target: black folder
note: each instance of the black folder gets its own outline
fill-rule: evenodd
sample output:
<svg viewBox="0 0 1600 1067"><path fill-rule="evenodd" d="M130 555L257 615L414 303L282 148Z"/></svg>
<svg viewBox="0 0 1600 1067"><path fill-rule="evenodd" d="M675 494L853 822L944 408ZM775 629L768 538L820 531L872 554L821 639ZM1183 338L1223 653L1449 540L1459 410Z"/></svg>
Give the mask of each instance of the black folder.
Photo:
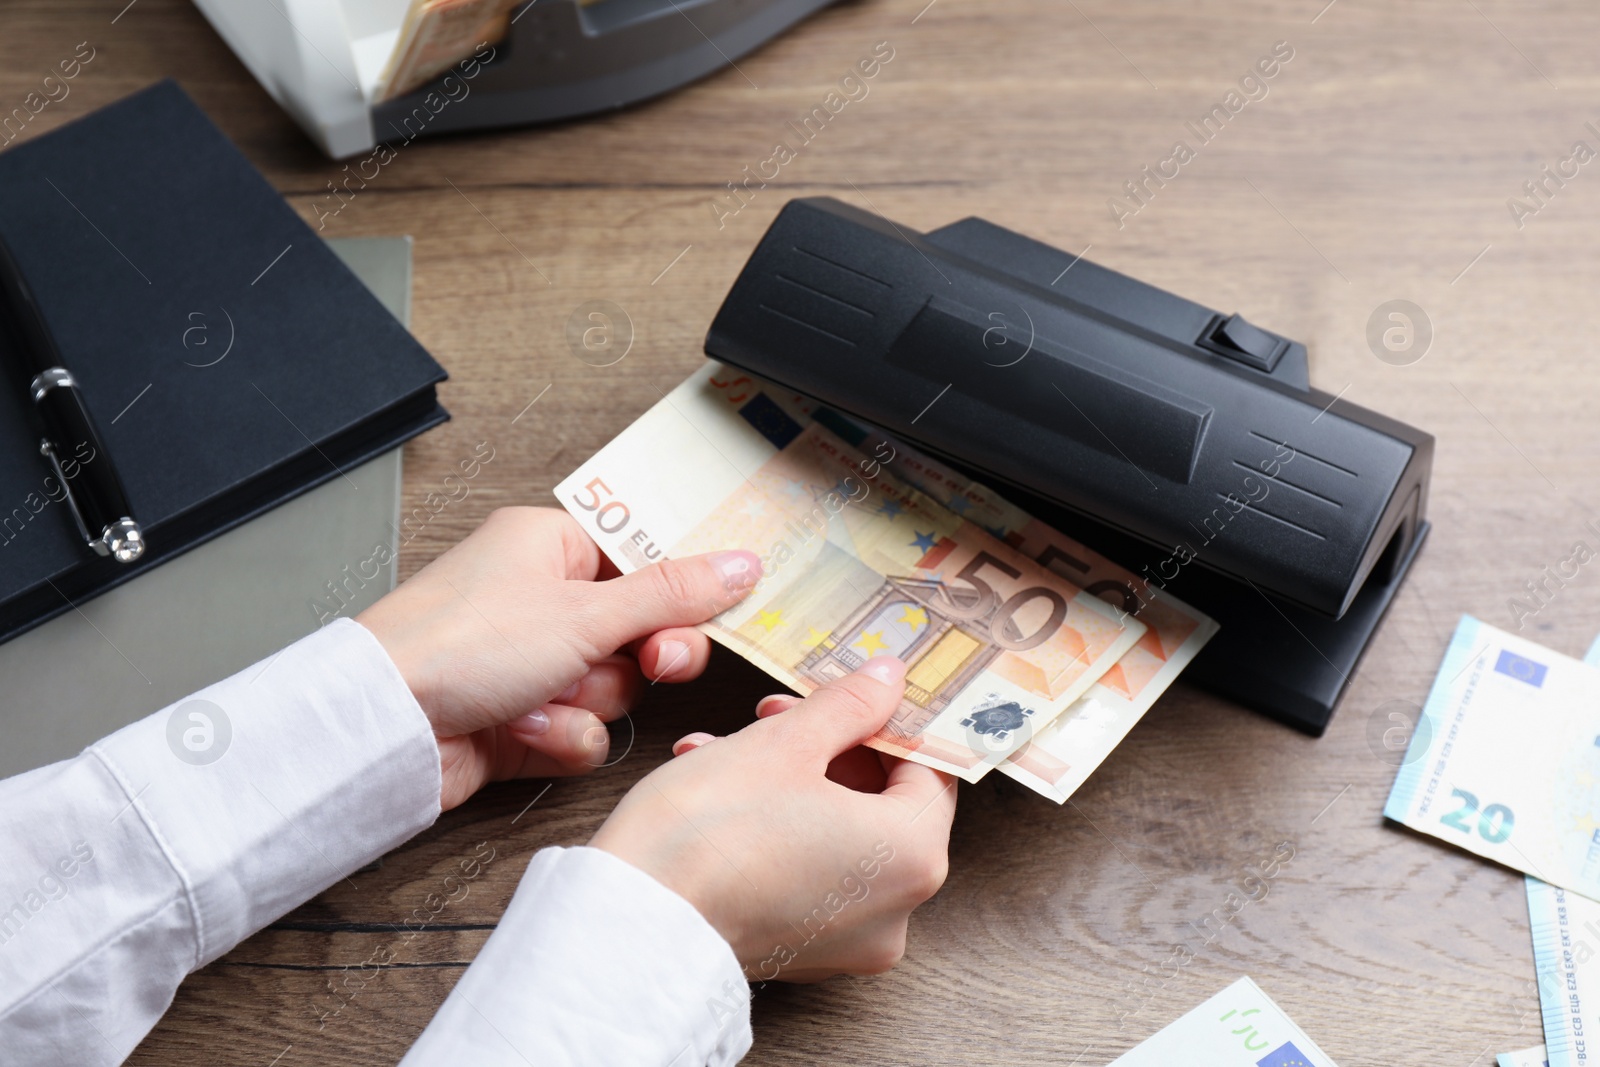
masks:
<svg viewBox="0 0 1600 1067"><path fill-rule="evenodd" d="M448 417L434 393L445 372L287 204L174 82L166 81L0 154L0 230L36 296L123 479L149 546L142 560L127 566L87 550L45 458L10 329L0 331L0 641L15 635L397 445Z"/></svg>

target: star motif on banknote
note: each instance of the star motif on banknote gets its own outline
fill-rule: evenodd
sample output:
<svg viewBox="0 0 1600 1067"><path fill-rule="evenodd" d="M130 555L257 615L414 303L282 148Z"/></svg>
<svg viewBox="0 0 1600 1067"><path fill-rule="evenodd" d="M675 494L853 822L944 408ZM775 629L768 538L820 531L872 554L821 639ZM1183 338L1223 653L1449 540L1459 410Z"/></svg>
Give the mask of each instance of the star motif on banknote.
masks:
<svg viewBox="0 0 1600 1067"><path fill-rule="evenodd" d="M813 627L808 627L808 635L803 644L805 648L813 648L822 643L828 636L828 634Z"/></svg>
<svg viewBox="0 0 1600 1067"><path fill-rule="evenodd" d="M925 533L921 531L915 531L915 538L909 543L925 552L931 551L936 546L937 542L934 533Z"/></svg>
<svg viewBox="0 0 1600 1067"><path fill-rule="evenodd" d="M899 503L893 500L885 499L878 508L878 512L888 517L891 521L899 515L903 513L904 509Z"/></svg>
<svg viewBox="0 0 1600 1067"><path fill-rule="evenodd" d="M864 632L851 646L860 649L866 656L870 657L881 651L885 650L890 646L883 640L882 631L874 631L872 632Z"/></svg>
<svg viewBox="0 0 1600 1067"><path fill-rule="evenodd" d="M765 610L760 610L755 621L769 633L785 623L782 617L782 609L769 611Z"/></svg>
<svg viewBox="0 0 1600 1067"><path fill-rule="evenodd" d="M953 497L948 501L947 506L949 510L959 515L964 515L967 510L972 506L972 501L967 497L958 495Z"/></svg>
<svg viewBox="0 0 1600 1067"><path fill-rule="evenodd" d="M923 607L906 604L902 614L898 621L909 627L915 632L921 627L926 627L929 623L926 611Z"/></svg>
<svg viewBox="0 0 1600 1067"><path fill-rule="evenodd" d="M766 504L760 497L752 497L744 503L742 509L746 515L753 519L762 517L766 510Z"/></svg>

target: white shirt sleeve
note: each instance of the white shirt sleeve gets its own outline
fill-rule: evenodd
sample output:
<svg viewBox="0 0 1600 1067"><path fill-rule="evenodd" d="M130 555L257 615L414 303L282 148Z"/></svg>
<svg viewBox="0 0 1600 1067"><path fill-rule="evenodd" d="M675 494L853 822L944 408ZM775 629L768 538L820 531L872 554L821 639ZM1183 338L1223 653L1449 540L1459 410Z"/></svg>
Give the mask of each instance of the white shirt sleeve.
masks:
<svg viewBox="0 0 1600 1067"><path fill-rule="evenodd" d="M481 1067L565 1067L605 1064L663 1067L717 1067L737 1063L750 1048L749 987L730 946L690 903L611 853L585 848L546 848L535 855L499 925L405 1059L401 1067L437 1067L466 1063Z"/></svg>
<svg viewBox="0 0 1600 1067"><path fill-rule="evenodd" d="M440 772L437 746L426 718L377 639L357 623L341 619L279 654L103 739L75 758L0 782L0 1045L10 1063L80 1065L121 1063L165 1011L181 979L268 923L427 827L439 814ZM545 849L534 858L500 926L405 1061L409 1064L640 1063L719 1066L735 1062L749 1049L748 987L729 946L689 903L625 862L596 849Z"/></svg>
<svg viewBox="0 0 1600 1067"><path fill-rule="evenodd" d="M440 758L429 724L381 644L361 625L341 619L277 655L115 733L74 758L0 782L0 1045L10 1063L120 1064L164 1012L183 976L226 952L242 939L433 823L439 812Z"/></svg>

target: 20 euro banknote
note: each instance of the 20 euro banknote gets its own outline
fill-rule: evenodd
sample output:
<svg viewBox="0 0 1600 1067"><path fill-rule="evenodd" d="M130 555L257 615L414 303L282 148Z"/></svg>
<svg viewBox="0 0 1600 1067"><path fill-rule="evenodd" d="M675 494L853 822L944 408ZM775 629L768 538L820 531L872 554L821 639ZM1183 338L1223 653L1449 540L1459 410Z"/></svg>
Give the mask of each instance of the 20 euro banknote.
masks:
<svg viewBox="0 0 1600 1067"><path fill-rule="evenodd" d="M1244 977L1111 1063L1110 1067L1170 1067L1177 1064L1211 1067L1335 1067L1333 1061L1248 977Z"/></svg>
<svg viewBox="0 0 1600 1067"><path fill-rule="evenodd" d="M1546 1056L1546 1051L1544 1045L1538 1045L1515 1052L1497 1054L1495 1067L1552 1067Z"/></svg>
<svg viewBox="0 0 1600 1067"><path fill-rule="evenodd" d="M1499 1067L1576 1067L1589 1062L1588 1040L1600 1040L1600 904L1530 876L1525 879L1545 1045L1501 1056ZM1595 640L1582 661L1590 666L1600 666L1600 639Z"/></svg>
<svg viewBox="0 0 1600 1067"><path fill-rule="evenodd" d="M734 382L712 363L686 381L555 488L558 498L621 570L629 573L661 557L746 547L762 557L764 575L748 598L703 626L709 635L802 693L850 671L876 654L893 654L908 663L906 694L890 721L868 744L975 781L1064 711L1138 641L1147 628L899 480L882 457L864 454L807 417L805 400Z"/></svg>
<svg viewBox="0 0 1600 1067"><path fill-rule="evenodd" d="M1569 890L1592 897L1600 896L1600 670L1466 616L1455 631L1385 808L1385 815L1410 827Z"/></svg>
<svg viewBox="0 0 1600 1067"><path fill-rule="evenodd" d="M1591 1062L1594 1053L1600 1050L1600 903L1529 876L1526 886L1537 981L1545 1039L1544 1054L1548 1067L1580 1067Z"/></svg>

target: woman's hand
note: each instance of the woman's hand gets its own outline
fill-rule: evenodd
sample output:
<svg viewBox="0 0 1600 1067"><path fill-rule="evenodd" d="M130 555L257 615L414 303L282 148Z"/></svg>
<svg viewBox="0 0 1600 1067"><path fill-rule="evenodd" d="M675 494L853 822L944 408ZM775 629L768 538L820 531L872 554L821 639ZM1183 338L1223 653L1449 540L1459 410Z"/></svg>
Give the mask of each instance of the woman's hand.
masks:
<svg viewBox="0 0 1600 1067"><path fill-rule="evenodd" d="M930 768L857 747L885 724L903 695L905 666L894 657L880 657L802 700L762 701L761 719L728 738L693 735L678 744L679 757L650 773L631 790L590 842L643 870L691 902L729 942L750 980L816 981L837 973L876 974L893 966L903 954L910 911L937 892L946 874L948 840L955 807L955 780Z"/></svg>
<svg viewBox="0 0 1600 1067"><path fill-rule="evenodd" d="M642 689L641 667L652 681L681 682L699 676L709 659L709 639L693 627L742 599L761 576L760 562L752 552L734 551L661 562L630 575L605 580L600 550L563 511L507 507L493 513L481 527L358 617L386 649L432 724L440 747L443 782L441 806L448 811L492 779L577 774L605 763L610 741L604 723L625 714Z"/></svg>

